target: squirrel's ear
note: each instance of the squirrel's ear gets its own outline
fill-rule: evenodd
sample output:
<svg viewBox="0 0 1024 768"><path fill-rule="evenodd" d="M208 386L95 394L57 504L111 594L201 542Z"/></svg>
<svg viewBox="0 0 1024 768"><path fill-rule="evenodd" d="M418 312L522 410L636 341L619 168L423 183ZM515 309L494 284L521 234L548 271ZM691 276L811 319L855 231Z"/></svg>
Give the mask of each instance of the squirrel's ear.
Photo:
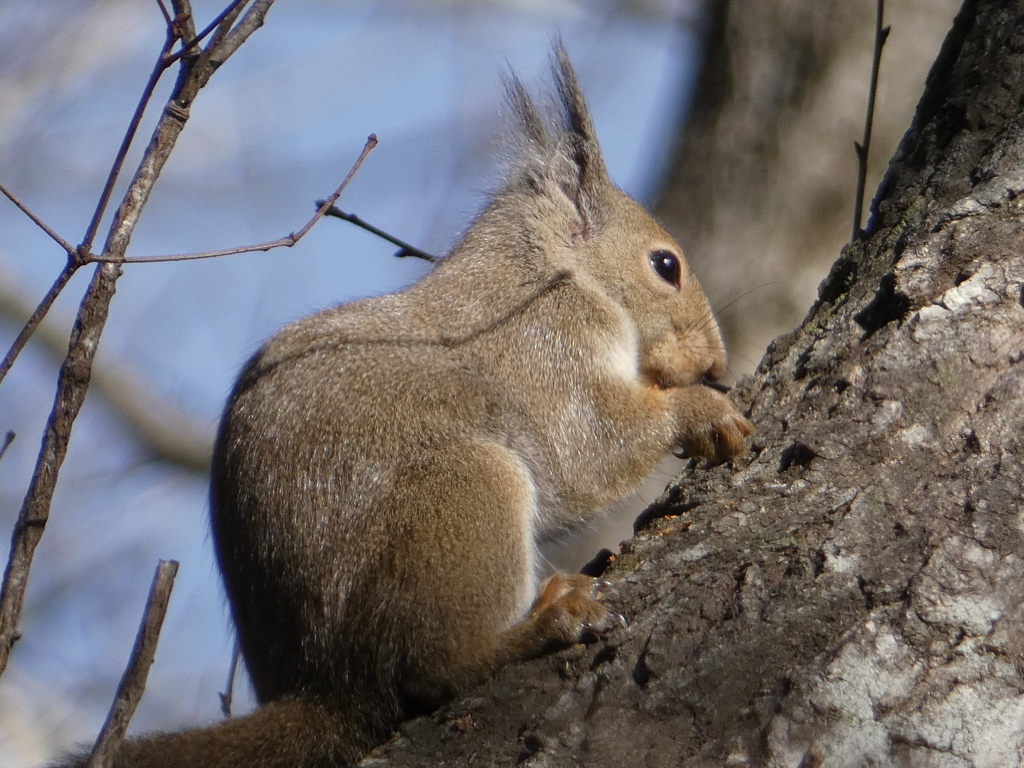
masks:
<svg viewBox="0 0 1024 768"><path fill-rule="evenodd" d="M554 76L563 118L565 124L549 162L549 176L577 210L582 224L581 234L585 240L600 225L600 195L602 187L609 182L594 128L574 69L562 44L559 40L555 45Z"/></svg>
<svg viewBox="0 0 1024 768"><path fill-rule="evenodd" d="M593 125L574 70L562 44L559 40L555 46L553 62L556 102L553 110L540 110L517 78L511 75L506 81L508 100L518 120L517 142L519 147L517 168L511 179L514 185L523 184L536 194L556 195L569 203L579 220L578 226L574 227L573 238L587 239L601 224L601 192L609 182Z"/></svg>

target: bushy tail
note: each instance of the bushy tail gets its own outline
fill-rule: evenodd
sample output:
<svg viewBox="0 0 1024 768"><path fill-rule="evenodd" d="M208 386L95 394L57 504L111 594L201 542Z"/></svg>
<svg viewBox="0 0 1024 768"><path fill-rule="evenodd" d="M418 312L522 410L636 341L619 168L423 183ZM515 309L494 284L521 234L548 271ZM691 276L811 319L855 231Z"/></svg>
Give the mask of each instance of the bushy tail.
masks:
<svg viewBox="0 0 1024 768"><path fill-rule="evenodd" d="M209 727L177 733L152 735L126 740L120 748L114 768L341 768L354 764L382 738L375 735L370 727L349 716L351 712L329 704L295 698L271 702L249 715L231 719ZM89 755L75 755L53 764L50 768L83 768Z"/></svg>

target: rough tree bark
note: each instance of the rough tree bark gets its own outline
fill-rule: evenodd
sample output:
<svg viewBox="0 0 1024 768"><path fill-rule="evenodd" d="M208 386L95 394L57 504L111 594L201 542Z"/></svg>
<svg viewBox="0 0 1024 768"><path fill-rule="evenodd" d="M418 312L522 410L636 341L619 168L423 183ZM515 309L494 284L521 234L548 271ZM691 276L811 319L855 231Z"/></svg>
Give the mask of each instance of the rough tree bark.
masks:
<svg viewBox="0 0 1024 768"><path fill-rule="evenodd" d="M867 236L844 249L801 328L774 341L754 376L736 388L758 428L752 454L732 467L691 469L673 484L653 518L607 572L629 626L592 645L505 669L471 695L429 718L416 719L364 761L367 766L473 765L492 766L1016 766L1024 761L1024 300L1024 230L1020 227L1024 184L1024 0L966 0L932 70L913 123L893 159Z"/></svg>

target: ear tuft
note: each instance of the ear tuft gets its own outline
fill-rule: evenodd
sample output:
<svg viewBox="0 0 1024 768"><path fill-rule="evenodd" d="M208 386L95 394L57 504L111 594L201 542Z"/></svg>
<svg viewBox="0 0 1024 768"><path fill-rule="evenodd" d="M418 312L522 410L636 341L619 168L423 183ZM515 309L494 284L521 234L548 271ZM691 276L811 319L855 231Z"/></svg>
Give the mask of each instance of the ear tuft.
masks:
<svg viewBox="0 0 1024 768"><path fill-rule="evenodd" d="M552 64L555 93L554 103L546 109L539 108L516 76L510 75L505 82L508 101L518 123L514 138L518 153L517 161L506 183L512 187L521 186L542 194L551 194L556 191L569 202L579 219L572 238L588 238L593 231L600 227L601 191L609 182L592 122L574 69L561 41L556 39Z"/></svg>
<svg viewBox="0 0 1024 768"><path fill-rule="evenodd" d="M606 173L593 124L575 71L561 40L557 40L555 44L553 64L553 74L559 97L559 103L564 115L566 134L571 137L581 153L586 156L583 159L594 172L606 178Z"/></svg>

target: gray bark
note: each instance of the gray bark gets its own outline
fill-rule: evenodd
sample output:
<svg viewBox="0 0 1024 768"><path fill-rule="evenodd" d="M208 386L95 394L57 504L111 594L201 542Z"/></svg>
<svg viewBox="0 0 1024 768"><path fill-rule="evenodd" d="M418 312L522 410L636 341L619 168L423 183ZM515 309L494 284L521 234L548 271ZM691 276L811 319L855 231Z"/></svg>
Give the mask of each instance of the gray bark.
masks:
<svg viewBox="0 0 1024 768"><path fill-rule="evenodd" d="M1024 439L1024 234L1020 222L1024 185L1024 0L967 0L933 68L913 123L893 159L867 236L844 249L801 328L774 341L755 374L735 390L759 429L750 456L729 467L690 469L671 486L650 523L625 548L605 576L614 584L613 604L630 622L598 643L504 669L483 686L429 718L416 719L364 761L367 766L477 765L486 766L1017 766L1024 760Z"/></svg>

